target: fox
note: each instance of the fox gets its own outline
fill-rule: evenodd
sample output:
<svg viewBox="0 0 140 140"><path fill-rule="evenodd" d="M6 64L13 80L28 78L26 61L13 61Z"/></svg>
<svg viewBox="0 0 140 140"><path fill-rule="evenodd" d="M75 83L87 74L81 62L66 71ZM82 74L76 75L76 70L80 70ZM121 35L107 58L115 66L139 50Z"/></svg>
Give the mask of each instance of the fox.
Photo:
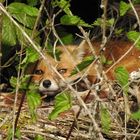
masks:
<svg viewBox="0 0 140 140"><path fill-rule="evenodd" d="M36 69L34 72L32 79L33 82L39 85L39 92L44 95L51 96L53 96L59 93L65 89L67 84L68 83L72 85L73 84L80 79L83 75L84 70L83 70L76 74L72 75L71 74L72 72L78 64L82 62L83 59L87 56L91 56L93 55L87 42L85 42L78 45L68 45L64 47L62 46L57 46L57 49L61 51L60 60L58 61L56 60L51 56L47 54L47 58L50 63L53 67L55 67L59 74L61 74L65 81L62 80L58 74L51 70L51 68L46 65L45 60L41 59L38 64ZM114 71L117 67L121 66L125 67L128 72L131 73L134 71L138 71L140 68L140 50L135 47L133 47L131 51L126 54L126 51L130 49L132 47L133 43L129 41L119 41L111 40L106 43L106 44L104 48L106 49L102 51L102 54L105 58L111 62L111 64L110 65L106 65L102 64L103 68L108 79L111 80L115 80ZM92 63L88 72L86 75L87 80L90 85L94 84L97 78L97 72L96 68L97 64L96 62ZM92 41L92 46L95 51L95 53L98 57L101 53L101 41ZM126 55L119 61L114 65L115 62L121 58L124 54ZM80 87L86 90L86 88L83 88L80 84Z"/></svg>
<svg viewBox="0 0 140 140"><path fill-rule="evenodd" d="M81 71L73 75L71 74L74 69L75 69L77 65L81 63L85 57L94 55L90 47L87 42L84 41L84 42L79 45L72 45L60 46L60 45L56 47L61 52L60 56L60 60L57 60L45 51L45 54L50 64L56 69L58 73L53 71L46 63L44 59L42 59L42 58L38 60L38 64L33 74L29 73L31 72L33 67L32 64L30 65L27 73L32 75L32 83L38 85L38 89L39 93L45 97L54 97L61 92L65 90L67 90L67 84L69 84L75 88L78 92L85 91L89 89L86 85L87 84L91 86L95 84L98 80L98 73L97 69L96 69L98 65L96 61L92 63L87 67ZM126 68L126 69L129 73L130 74L136 71L140 71L140 49L139 49L135 47L136 46L132 47L134 45L133 42L125 41L109 40L106 44L103 51L102 52L101 45L101 41L95 41L95 40L91 42L96 55L96 56L100 56L103 55L107 61L111 61L111 64L102 64L102 69L105 73L108 79L108 80L112 81L116 79L115 78L114 72L117 67L122 66ZM13 96L13 94L11 98L11 93L9 94L1 94L0 100L4 100L2 99L5 98L3 104L6 105L13 104L14 101ZM65 80L64 82L63 78L62 80L58 74L59 73ZM126 53L131 47L133 49L127 53ZM19 93L19 98L20 100L21 96ZM121 59L119 59L123 56L125 56ZM86 70L89 68L88 72ZM0 106L2 103L1 101Z"/></svg>

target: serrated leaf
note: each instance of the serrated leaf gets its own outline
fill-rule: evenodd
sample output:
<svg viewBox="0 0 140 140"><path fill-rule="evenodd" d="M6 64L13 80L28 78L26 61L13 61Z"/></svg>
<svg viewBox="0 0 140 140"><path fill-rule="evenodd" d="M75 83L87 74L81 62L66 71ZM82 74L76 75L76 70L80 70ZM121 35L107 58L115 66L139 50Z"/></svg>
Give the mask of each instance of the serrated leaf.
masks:
<svg viewBox="0 0 140 140"><path fill-rule="evenodd" d="M70 1L64 0L57 1L59 0L56 1L57 6L59 6L67 15L71 15L72 14L70 8Z"/></svg>
<svg viewBox="0 0 140 140"><path fill-rule="evenodd" d="M39 55L37 51L31 47L26 47L26 57L23 59L22 64L25 64L26 62L26 64L34 62L38 60L39 60Z"/></svg>
<svg viewBox="0 0 140 140"><path fill-rule="evenodd" d="M19 89L24 90L26 90L27 86L27 81L29 80L30 76L31 75L25 75L20 79L20 83L19 82L18 84L21 84L20 85ZM17 77L13 77L13 75L10 79L10 83L12 87L16 88L17 84L17 81Z"/></svg>
<svg viewBox="0 0 140 140"><path fill-rule="evenodd" d="M95 57L93 56L88 56L86 57L85 57L83 61L77 65L77 68L73 69L71 73L71 76L78 73L78 72L79 71L77 70L81 71L89 66L95 59ZM76 69L78 68L78 70Z"/></svg>
<svg viewBox="0 0 140 140"><path fill-rule="evenodd" d="M30 28L33 29L36 19L36 18L38 14L38 9L22 3L18 3L17 2L13 3L12 2L9 6L8 4L8 10L11 14L17 21L25 26Z"/></svg>
<svg viewBox="0 0 140 140"><path fill-rule="evenodd" d="M81 19L79 19L81 18L77 16L65 15L63 16L62 16L60 20L61 24L66 25L73 25L87 27L93 27L87 23L86 23Z"/></svg>
<svg viewBox="0 0 140 140"><path fill-rule="evenodd" d="M71 97L69 92L63 92L59 94L55 97L55 105L53 111L49 114L49 118L50 120L54 120L59 114L65 111L70 109L72 105Z"/></svg>
<svg viewBox="0 0 140 140"><path fill-rule="evenodd" d="M115 29L115 35L119 36L123 31L125 29L120 28L122 29Z"/></svg>
<svg viewBox="0 0 140 140"><path fill-rule="evenodd" d="M65 36L61 38L61 40L65 45L70 44L72 44L74 40L73 35L71 34L66 34Z"/></svg>
<svg viewBox="0 0 140 140"><path fill-rule="evenodd" d="M12 14L13 17L21 24L25 27L25 26L31 29L33 29L36 19L36 17L30 16L24 13L15 13L17 14Z"/></svg>
<svg viewBox="0 0 140 140"><path fill-rule="evenodd" d="M138 111L131 114L131 118L135 120L140 120L140 110L138 110Z"/></svg>
<svg viewBox="0 0 140 140"><path fill-rule="evenodd" d="M123 67L117 67L115 70L115 76L119 83L122 87L125 93L128 91L128 86L129 74L127 70Z"/></svg>
<svg viewBox="0 0 140 140"><path fill-rule="evenodd" d="M45 138L44 137L40 135L36 135L34 139L35 140L45 140Z"/></svg>
<svg viewBox="0 0 140 140"><path fill-rule="evenodd" d="M140 34L140 32L133 31L129 31L127 34L128 39L134 42L139 38L140 38ZM136 42L136 46L139 50L140 48L140 39L139 39L137 43Z"/></svg>
<svg viewBox="0 0 140 140"><path fill-rule="evenodd" d="M12 3L9 5L8 4L8 8L7 6L9 12L12 14L20 14L23 13L21 14L26 14L30 16L33 16L37 17L38 15L38 9L34 7L32 7L23 3L14 2Z"/></svg>
<svg viewBox="0 0 140 140"><path fill-rule="evenodd" d="M94 23L91 25L97 26L101 26L103 23L103 19L101 18L97 18L95 22L94 20ZM106 26L111 27L109 26L113 26L115 19L113 18L106 20Z"/></svg>
<svg viewBox="0 0 140 140"><path fill-rule="evenodd" d="M101 26L103 22L102 23L102 18L98 18L94 21L93 25L96 26Z"/></svg>
<svg viewBox="0 0 140 140"><path fill-rule="evenodd" d="M10 79L10 82L11 86L15 88L17 84L17 78L12 76Z"/></svg>
<svg viewBox="0 0 140 140"><path fill-rule="evenodd" d="M102 128L104 132L105 133L109 133L109 132L111 125L111 120L110 115L107 109L108 108L106 108L102 106L101 107L101 111L100 109L101 115L100 114L101 118L101 122Z"/></svg>
<svg viewBox="0 0 140 140"><path fill-rule="evenodd" d="M17 37L16 36L15 27L12 22L11 22L7 16L4 16L3 18L2 33L2 42L3 44L8 46L12 46L16 45Z"/></svg>
<svg viewBox="0 0 140 140"><path fill-rule="evenodd" d="M107 21L107 26L113 26L115 19L113 18L109 19Z"/></svg>
<svg viewBox="0 0 140 140"><path fill-rule="evenodd" d="M119 7L120 12L120 16L124 16L129 9L131 8L130 4L122 1L120 3L120 9Z"/></svg>
<svg viewBox="0 0 140 140"><path fill-rule="evenodd" d="M28 47L27 45L29 45L29 43L27 41L27 40L22 33L18 28L16 28L16 34L17 34L18 42L23 45L24 44L24 46L27 46ZM34 31L34 43L36 43L36 42L39 44L40 41L40 37L38 36L39 32L37 31L36 30ZM23 26L20 25L20 26L28 34L28 36L32 36L32 30L31 29L26 28ZM27 43L28 43L28 44Z"/></svg>
<svg viewBox="0 0 140 140"><path fill-rule="evenodd" d="M33 120L34 121L35 121L37 116L36 115L36 111L37 107L41 104L41 99L40 95L37 91L36 89L31 89L33 90L29 90L27 93L27 101L31 116Z"/></svg>

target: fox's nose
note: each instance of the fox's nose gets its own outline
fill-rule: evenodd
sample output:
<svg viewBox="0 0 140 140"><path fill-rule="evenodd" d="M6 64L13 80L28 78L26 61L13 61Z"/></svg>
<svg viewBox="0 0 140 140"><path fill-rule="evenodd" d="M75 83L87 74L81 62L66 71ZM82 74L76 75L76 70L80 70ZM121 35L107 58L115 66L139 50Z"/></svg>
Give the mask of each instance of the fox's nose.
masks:
<svg viewBox="0 0 140 140"><path fill-rule="evenodd" d="M51 86L51 81L49 80L44 80L43 83L43 87L48 88Z"/></svg>

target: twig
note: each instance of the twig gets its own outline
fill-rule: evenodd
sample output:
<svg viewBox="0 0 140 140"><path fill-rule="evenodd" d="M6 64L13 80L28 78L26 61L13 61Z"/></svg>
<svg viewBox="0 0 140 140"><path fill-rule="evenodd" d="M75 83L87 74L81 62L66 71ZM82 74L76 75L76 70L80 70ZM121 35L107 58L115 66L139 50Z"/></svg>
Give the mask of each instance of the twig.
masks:
<svg viewBox="0 0 140 140"><path fill-rule="evenodd" d="M102 39L102 43L101 47L102 49L105 45L107 41L106 32L106 28L107 14L106 16L107 12L107 8L108 0L102 0L101 7L103 10L102 19L103 23L102 21L102 27L101 25L103 33Z"/></svg>
<svg viewBox="0 0 140 140"><path fill-rule="evenodd" d="M33 39L34 37L34 32L35 32L40 20L41 16L44 6L44 5L46 1L47 0L43 0L39 9L38 16L37 16L35 24L33 29L31 38Z"/></svg>
<svg viewBox="0 0 140 140"><path fill-rule="evenodd" d="M135 15L138 22L139 28L139 32L140 30L140 19L138 14L131 0L128 0L130 4Z"/></svg>

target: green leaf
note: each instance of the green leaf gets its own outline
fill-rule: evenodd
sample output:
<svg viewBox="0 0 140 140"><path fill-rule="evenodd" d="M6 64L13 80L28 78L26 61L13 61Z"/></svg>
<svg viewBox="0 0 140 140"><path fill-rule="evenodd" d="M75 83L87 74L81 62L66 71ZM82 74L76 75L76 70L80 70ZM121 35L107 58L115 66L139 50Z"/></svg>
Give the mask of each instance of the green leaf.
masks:
<svg viewBox="0 0 140 140"><path fill-rule="evenodd" d="M86 23L81 19L79 19L81 18L77 16L65 15L63 16L62 16L60 20L61 24L66 25L73 25L87 27L93 27L87 23Z"/></svg>
<svg viewBox="0 0 140 140"><path fill-rule="evenodd" d="M10 79L10 82L11 86L15 88L17 84L17 78L12 76Z"/></svg>
<svg viewBox="0 0 140 140"><path fill-rule="evenodd" d="M100 59L102 64L105 65L111 65L112 63L112 61L111 60L107 60L105 56L103 55L101 55Z"/></svg>
<svg viewBox="0 0 140 140"><path fill-rule="evenodd" d="M3 19L2 36L2 43L5 45L12 46L16 45L17 41L19 41L21 43L25 43L27 42L20 30L16 27L15 26L9 19L7 16L4 16ZM25 8L20 7L16 7L15 6L19 4L20 6L22 6L22 4L20 5L19 3L17 4L18 3L13 3L8 6L10 11L12 12L12 16L16 19L21 23L25 25L20 27L23 28L28 35L31 36L32 32L33 31L29 29L24 27L24 26L28 27L32 29L34 25L36 19L37 18L30 15L36 15L34 14L27 14L26 16L26 12L22 12L25 10L21 10ZM35 31L34 36L36 40L39 41L39 36L37 39L38 32ZM24 3L23 6L24 5L25 5ZM31 11L33 11L32 9ZM35 13L34 11L33 13Z"/></svg>
<svg viewBox="0 0 140 140"><path fill-rule="evenodd" d="M39 55L37 51L31 47L26 47L26 57L23 59L22 64L25 64L26 62L26 64L34 62L38 60L39 60Z"/></svg>
<svg viewBox="0 0 140 140"><path fill-rule="evenodd" d="M39 1L40 0L27 0L28 5L32 6L36 6Z"/></svg>
<svg viewBox="0 0 140 140"><path fill-rule="evenodd" d="M110 128L111 124L111 120L110 115L107 109L108 108L106 108L102 106L101 107L101 112L100 110L101 116L100 114L101 118L101 122L102 128L105 134L106 132L106 134L109 133Z"/></svg>
<svg viewBox="0 0 140 140"><path fill-rule="evenodd" d="M117 67L115 70L115 76L119 83L122 87L125 93L127 93L128 89L128 85L129 75L128 71L123 67Z"/></svg>
<svg viewBox="0 0 140 140"><path fill-rule="evenodd" d="M19 89L24 90L28 89L27 88L27 81L29 80L30 76L31 75L25 75L20 79L20 83L19 82L18 84L21 84L18 86L20 86ZM16 88L17 84L17 81L17 77L13 77L13 75L10 80L10 83L12 87Z"/></svg>
<svg viewBox="0 0 140 140"><path fill-rule="evenodd" d="M6 139L8 140L12 140L13 134L13 130L10 126L8 130L8 135ZM20 128L17 128L15 133L15 137L19 139L21 139L21 133L19 129Z"/></svg>
<svg viewBox="0 0 140 140"><path fill-rule="evenodd" d="M40 135L36 135L34 139L35 140L45 140L45 138L44 137Z"/></svg>
<svg viewBox="0 0 140 140"><path fill-rule="evenodd" d="M120 28L121 29L117 29L113 30L115 31L115 35L118 36L122 33L124 29Z"/></svg>
<svg viewBox="0 0 140 140"><path fill-rule="evenodd" d="M140 4L140 0L133 0L133 4Z"/></svg>
<svg viewBox="0 0 140 140"><path fill-rule="evenodd" d="M103 24L102 19L103 18L98 18L94 21L93 25L96 26L101 26Z"/></svg>
<svg viewBox="0 0 140 140"><path fill-rule="evenodd" d="M72 44L74 41L73 35L71 34L66 34L65 36L61 38L61 40L65 45L70 44Z"/></svg>
<svg viewBox="0 0 140 140"><path fill-rule="evenodd" d="M2 33L2 42L3 44L8 46L12 46L16 45L17 37L16 36L15 27L12 22L11 22L7 16L4 16L3 18Z"/></svg>
<svg viewBox="0 0 140 140"><path fill-rule="evenodd" d="M22 3L18 3L14 2L16 3L12 3L8 6L8 10L11 14L17 21L25 26L30 28L33 29L36 19L36 18L38 14L38 9Z"/></svg>
<svg viewBox="0 0 140 140"><path fill-rule="evenodd" d="M81 71L86 68L88 67L86 66L89 66L95 59L95 57L93 56L89 56L85 57L83 61L77 65L77 68L73 69L71 73L71 76L78 73L78 72L79 71L77 70ZM78 68L78 70L76 69Z"/></svg>
<svg viewBox="0 0 140 140"><path fill-rule="evenodd" d="M0 0L0 3L2 3L6 0Z"/></svg>
<svg viewBox="0 0 140 140"><path fill-rule="evenodd" d="M55 97L55 105L53 110L49 115L49 119L52 120L56 118L59 114L65 111L70 109L72 105L71 97L69 92L63 92L59 94Z"/></svg>
<svg viewBox="0 0 140 140"><path fill-rule="evenodd" d="M124 16L129 9L131 8L130 4L122 1L120 3L120 16Z"/></svg>
<svg viewBox="0 0 140 140"><path fill-rule="evenodd" d="M24 46L27 46L28 47L29 46L29 43L27 42L27 40L19 29L18 28L16 28L16 34L17 34L18 42L23 45L24 44ZM35 30L34 32L34 35L33 35L34 36L34 43L36 43L39 44L40 41L39 32ZM20 26L28 34L28 36L32 36L32 30L24 27L25 27L20 25ZM27 46L28 45L28 46Z"/></svg>
<svg viewBox="0 0 140 140"><path fill-rule="evenodd" d="M25 13L17 13L12 15L18 22L24 26L29 27L27 28L33 29L34 25L36 21L36 17L30 16Z"/></svg>
<svg viewBox="0 0 140 140"><path fill-rule="evenodd" d="M103 19L101 18L97 18L96 22L95 20L94 23L91 25L97 26L101 26L103 23ZM111 27L109 26L113 26L115 19L113 18L106 20L106 26Z"/></svg>
<svg viewBox="0 0 140 140"><path fill-rule="evenodd" d="M10 12L12 14L25 14L30 16L34 16L37 17L38 15L38 9L34 7L32 7L23 3L14 2L12 3L9 5L8 5L7 9L8 7L8 12Z"/></svg>
<svg viewBox="0 0 140 140"><path fill-rule="evenodd" d="M113 18L109 19L107 21L107 26L110 26L108 27L113 26L115 19Z"/></svg>
<svg viewBox="0 0 140 140"><path fill-rule="evenodd" d="M140 32L133 31L129 31L127 34L128 39L129 39L134 42L139 38L140 38L140 34ZM139 50L140 48L140 39L139 39L137 43L136 42L136 46Z"/></svg>
<svg viewBox="0 0 140 140"><path fill-rule="evenodd" d="M140 120L140 110L138 110L138 111L131 114L131 118L135 120Z"/></svg>
<svg viewBox="0 0 140 140"><path fill-rule="evenodd" d="M71 15L72 14L70 8L70 1L64 0L58 0L60 1L56 0L56 3L55 4L61 8L67 15Z"/></svg>
<svg viewBox="0 0 140 140"><path fill-rule="evenodd" d="M34 121L35 121L37 116L36 115L36 111L37 107L41 104L41 99L40 94L37 92L36 87L34 90L33 88L27 92L27 101L29 108L31 116L33 120Z"/></svg>

